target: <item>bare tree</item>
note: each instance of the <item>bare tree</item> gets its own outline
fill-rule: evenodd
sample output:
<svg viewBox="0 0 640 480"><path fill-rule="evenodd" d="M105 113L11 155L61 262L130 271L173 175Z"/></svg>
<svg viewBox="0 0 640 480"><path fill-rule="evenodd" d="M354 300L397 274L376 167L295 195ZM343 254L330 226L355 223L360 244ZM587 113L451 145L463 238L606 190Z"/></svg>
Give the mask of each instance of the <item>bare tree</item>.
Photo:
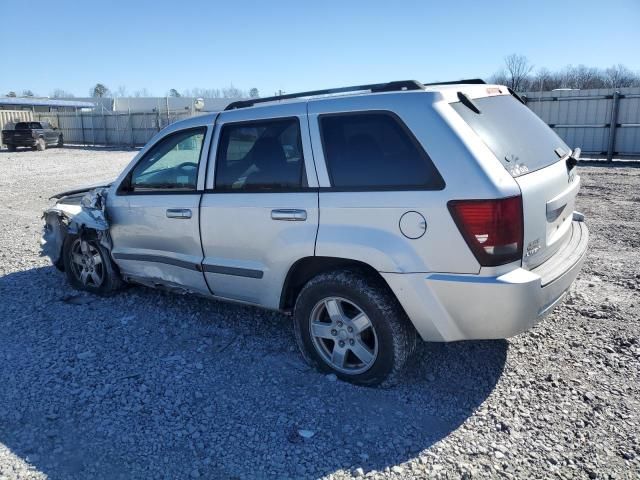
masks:
<svg viewBox="0 0 640 480"><path fill-rule="evenodd" d="M133 94L133 96L137 98L142 97L150 97L152 96L148 90L146 89L148 88L141 88L143 89L136 90Z"/></svg>
<svg viewBox="0 0 640 480"><path fill-rule="evenodd" d="M560 70L552 71L542 67L532 76L532 67L524 56L513 54L505 58L506 67L499 70L489 78L490 83L504 84L517 91L548 91L560 88L583 89L612 88L618 88L640 86L640 72L633 72L625 66L620 64L604 69L582 65L575 66L569 65Z"/></svg>
<svg viewBox="0 0 640 480"><path fill-rule="evenodd" d="M529 64L528 59L523 55L519 55L514 53L514 54L509 55L504 59L508 76L508 86L515 91L524 91L528 86L528 77L533 69L533 65Z"/></svg>
<svg viewBox="0 0 640 480"><path fill-rule="evenodd" d="M595 88L601 88L605 86L600 71L596 68L583 65L574 66L570 65L565 68L564 72L566 87L564 88L586 89Z"/></svg>
<svg viewBox="0 0 640 480"><path fill-rule="evenodd" d="M253 98L257 98L261 95L259 95L259 91L258 89L254 87L249 90L249 97Z"/></svg>
<svg viewBox="0 0 640 480"><path fill-rule="evenodd" d="M640 86L640 75L634 73L624 65L620 64L611 67L605 70L604 83L607 88L622 88L627 87Z"/></svg>
<svg viewBox="0 0 640 480"><path fill-rule="evenodd" d="M505 69L503 68L495 73L490 77L489 78L489 83L501 85L506 85L509 81L507 74Z"/></svg>
<svg viewBox="0 0 640 480"><path fill-rule="evenodd" d="M223 93L218 89L207 89L195 87L194 88L183 91L182 95L188 97L216 98L221 98Z"/></svg>
<svg viewBox="0 0 640 480"><path fill-rule="evenodd" d="M33 91L26 89L27 90L23 90L22 95L24 97L33 97L34 95Z"/></svg>
<svg viewBox="0 0 640 480"><path fill-rule="evenodd" d="M50 97L55 98L73 98L75 97L73 93L72 93L59 88L55 89L51 92Z"/></svg>
<svg viewBox="0 0 640 480"><path fill-rule="evenodd" d="M93 97L97 97L97 98L109 96L109 90L104 84L98 83L90 90L90 95Z"/></svg>
<svg viewBox="0 0 640 480"><path fill-rule="evenodd" d="M179 97L181 96L179 92L175 89L174 90L173 88L169 90L168 95L168 96L173 97Z"/></svg>
<svg viewBox="0 0 640 480"><path fill-rule="evenodd" d="M232 83L228 88L223 88L222 90L222 94L223 98L243 98L247 96L245 92L235 87L234 87Z"/></svg>
<svg viewBox="0 0 640 480"><path fill-rule="evenodd" d="M549 91L554 89L561 88L562 84L562 80L559 74L552 72L545 68L540 68L530 82L530 90L535 91Z"/></svg>
<svg viewBox="0 0 640 480"><path fill-rule="evenodd" d="M16 97L16 93L14 91L10 91L7 93L7 97Z"/></svg>
<svg viewBox="0 0 640 480"><path fill-rule="evenodd" d="M116 97L126 97L128 96L128 92L125 85L119 85L113 94Z"/></svg>

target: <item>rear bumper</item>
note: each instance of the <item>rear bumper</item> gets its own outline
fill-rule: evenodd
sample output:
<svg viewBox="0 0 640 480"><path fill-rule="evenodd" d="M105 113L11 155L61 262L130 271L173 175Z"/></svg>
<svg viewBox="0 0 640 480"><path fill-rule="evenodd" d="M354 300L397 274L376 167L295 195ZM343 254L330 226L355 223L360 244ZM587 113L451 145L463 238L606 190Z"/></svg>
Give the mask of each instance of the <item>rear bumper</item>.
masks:
<svg viewBox="0 0 640 480"><path fill-rule="evenodd" d="M519 268L497 277L483 277L476 275L442 274L382 274L394 292L423 339L429 341L447 341L507 338L525 331L537 323L560 302L580 271L586 255L588 243L588 229L584 223L574 221L572 225L572 236L568 244L541 266L531 271Z"/></svg>
<svg viewBox="0 0 640 480"><path fill-rule="evenodd" d="M19 139L9 139L3 140L4 144L7 145L12 145L18 147L32 147L36 145L36 139L30 138L21 138Z"/></svg>

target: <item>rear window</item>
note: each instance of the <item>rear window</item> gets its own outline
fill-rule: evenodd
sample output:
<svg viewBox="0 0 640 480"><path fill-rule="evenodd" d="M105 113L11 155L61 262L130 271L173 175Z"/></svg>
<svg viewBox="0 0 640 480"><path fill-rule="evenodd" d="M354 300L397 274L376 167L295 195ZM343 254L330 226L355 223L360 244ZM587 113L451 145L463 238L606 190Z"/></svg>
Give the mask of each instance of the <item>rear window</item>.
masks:
<svg viewBox="0 0 640 480"><path fill-rule="evenodd" d="M491 150L512 176L516 177L548 166L558 161L561 155L568 154L571 150L558 135L531 110L510 95L502 95L473 99L473 103L480 111L479 115L461 102L457 102L450 104Z"/></svg>
<svg viewBox="0 0 640 480"><path fill-rule="evenodd" d="M15 128L17 130L36 129L40 129L42 128L39 122L20 122L16 123Z"/></svg>
<svg viewBox="0 0 640 480"><path fill-rule="evenodd" d="M319 118L325 156L332 186L337 188L354 189L440 189L444 187L444 183L429 157L406 127L397 117L388 112L365 112L349 114L323 115Z"/></svg>

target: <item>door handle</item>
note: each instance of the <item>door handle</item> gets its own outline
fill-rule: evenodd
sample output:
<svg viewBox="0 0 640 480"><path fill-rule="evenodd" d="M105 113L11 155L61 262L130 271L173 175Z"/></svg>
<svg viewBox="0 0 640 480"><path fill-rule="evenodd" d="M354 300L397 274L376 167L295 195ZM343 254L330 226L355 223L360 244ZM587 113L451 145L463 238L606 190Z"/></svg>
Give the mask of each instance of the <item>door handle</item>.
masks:
<svg viewBox="0 0 640 480"><path fill-rule="evenodd" d="M166 212L166 216L169 218L186 219L190 219L192 216L192 211L189 209L167 209Z"/></svg>
<svg viewBox="0 0 640 480"><path fill-rule="evenodd" d="M307 213L306 210L296 209L275 209L271 211L271 216L272 220L289 221L306 221L307 217Z"/></svg>

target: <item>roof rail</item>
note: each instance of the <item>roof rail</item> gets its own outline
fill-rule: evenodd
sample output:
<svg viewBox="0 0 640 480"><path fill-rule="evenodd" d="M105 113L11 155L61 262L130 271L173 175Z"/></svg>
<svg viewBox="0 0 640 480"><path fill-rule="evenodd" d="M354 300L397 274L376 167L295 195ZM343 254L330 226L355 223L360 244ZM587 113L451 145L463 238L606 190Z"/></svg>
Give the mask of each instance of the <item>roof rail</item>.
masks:
<svg viewBox="0 0 640 480"><path fill-rule="evenodd" d="M451 81L431 83L424 84L420 82L413 80L393 81L385 83L374 84L353 86L310 91L244 100L241 100L230 103L225 109L225 111L249 107L262 103L292 99L296 98L352 92L363 91L369 90L373 93L397 91L420 90L424 88L424 86L458 84L486 84L482 79L466 79L468 80Z"/></svg>
<svg viewBox="0 0 640 480"><path fill-rule="evenodd" d="M224 110L230 110L254 106L254 104L305 97L323 95L370 90L372 92L383 92L409 90L419 90L423 88L423 84L414 80L408 80L404 81L395 81L384 83L354 86L310 91L267 97L243 100L232 102Z"/></svg>
<svg viewBox="0 0 640 480"><path fill-rule="evenodd" d="M483 80L478 78L474 79L466 79L454 81L449 81L429 83L425 83L422 85L426 86L443 85L468 84L485 84L487 83Z"/></svg>

